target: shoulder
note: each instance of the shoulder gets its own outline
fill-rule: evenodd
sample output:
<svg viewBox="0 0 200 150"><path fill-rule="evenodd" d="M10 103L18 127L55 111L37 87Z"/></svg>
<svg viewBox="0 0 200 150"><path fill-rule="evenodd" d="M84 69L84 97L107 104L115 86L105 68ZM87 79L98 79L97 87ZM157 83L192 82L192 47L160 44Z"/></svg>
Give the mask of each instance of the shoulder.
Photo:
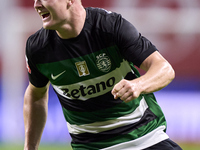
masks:
<svg viewBox="0 0 200 150"><path fill-rule="evenodd" d="M93 16L97 15L101 15L105 16L109 15L113 16L111 15L116 15L116 13L105 9L96 7L97 8L93 7L87 7L86 10L87 11L90 13L92 13Z"/></svg>
<svg viewBox="0 0 200 150"><path fill-rule="evenodd" d="M121 15L121 14L116 13L111 11L100 8L87 7L89 8L86 8L87 16L87 21L90 25L95 26L100 29L108 31L106 30L113 30L115 26L116 28L115 24L117 24L123 19Z"/></svg>
<svg viewBox="0 0 200 150"><path fill-rule="evenodd" d="M26 47L26 51L30 53L32 53L40 49L43 49L51 40L53 31L47 30L43 28L42 28L30 36L27 40Z"/></svg>

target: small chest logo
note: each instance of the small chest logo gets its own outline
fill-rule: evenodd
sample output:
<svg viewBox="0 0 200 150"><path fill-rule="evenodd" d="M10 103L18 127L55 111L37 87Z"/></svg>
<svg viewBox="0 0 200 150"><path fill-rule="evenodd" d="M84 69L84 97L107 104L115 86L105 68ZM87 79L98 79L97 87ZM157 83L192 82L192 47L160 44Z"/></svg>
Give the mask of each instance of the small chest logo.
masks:
<svg viewBox="0 0 200 150"><path fill-rule="evenodd" d="M75 64L78 71L78 73L80 77L83 76L89 75L90 73L86 63L86 61L82 61L80 62L76 62Z"/></svg>
<svg viewBox="0 0 200 150"><path fill-rule="evenodd" d="M99 54L99 55L95 57L97 58L96 62L98 69L102 71L103 72L108 72L111 68L111 61L109 57L105 55L107 54L104 53L103 54Z"/></svg>

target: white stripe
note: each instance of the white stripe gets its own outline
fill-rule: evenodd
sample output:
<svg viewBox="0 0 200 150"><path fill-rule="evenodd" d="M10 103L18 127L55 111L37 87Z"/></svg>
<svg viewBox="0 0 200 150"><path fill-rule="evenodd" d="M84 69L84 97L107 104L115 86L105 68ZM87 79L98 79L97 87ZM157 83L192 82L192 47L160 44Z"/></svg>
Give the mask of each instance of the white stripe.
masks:
<svg viewBox="0 0 200 150"><path fill-rule="evenodd" d="M143 116L145 111L148 107L148 106L144 98L142 98L141 102L140 100L140 105L130 114L123 116L113 120L110 120L102 122L95 122L90 124L78 125L72 125L68 123L67 122L69 133L76 134L78 134L86 132L93 133L97 133L113 129L127 125L132 124L139 121L142 117Z"/></svg>
<svg viewBox="0 0 200 150"><path fill-rule="evenodd" d="M100 90L102 91L91 94L87 94L87 88L89 85L95 87L96 87L97 84L103 82L107 82L105 81L114 76L115 80L115 84L121 80L126 76L128 72L131 72L131 68L127 61L124 60L121 64L120 67L109 73L105 75L98 77L94 78L81 82L69 85L64 85L60 86L54 85L52 83L53 88L57 91L57 93L68 99L73 99L73 97L69 97L63 94L65 92L61 89L69 89L69 91L71 91L75 89L79 90L81 86L87 87L84 90L86 94L86 96L82 96L80 91L76 94L81 96L77 99L82 100L84 101L90 98L96 97L104 94L112 90L113 87L106 87L106 89L102 89Z"/></svg>
<svg viewBox="0 0 200 150"><path fill-rule="evenodd" d="M165 128L167 128L163 125L164 126L161 126L157 128L149 133L135 140L123 143L118 144L107 148L101 150L139 150L147 148L156 144L160 142L169 138L167 134L164 131Z"/></svg>

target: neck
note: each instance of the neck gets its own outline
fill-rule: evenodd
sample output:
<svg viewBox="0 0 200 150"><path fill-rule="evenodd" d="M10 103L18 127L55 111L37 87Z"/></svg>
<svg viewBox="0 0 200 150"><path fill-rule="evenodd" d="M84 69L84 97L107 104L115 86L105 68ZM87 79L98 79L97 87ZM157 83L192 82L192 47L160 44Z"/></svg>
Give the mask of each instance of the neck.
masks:
<svg viewBox="0 0 200 150"><path fill-rule="evenodd" d="M83 6L82 5L78 6L80 7L72 8L72 10L70 10L70 18L67 24L66 22L60 29L56 30L57 33L59 37L63 39L67 39L74 38L78 36L82 30L85 22L86 16L86 12Z"/></svg>

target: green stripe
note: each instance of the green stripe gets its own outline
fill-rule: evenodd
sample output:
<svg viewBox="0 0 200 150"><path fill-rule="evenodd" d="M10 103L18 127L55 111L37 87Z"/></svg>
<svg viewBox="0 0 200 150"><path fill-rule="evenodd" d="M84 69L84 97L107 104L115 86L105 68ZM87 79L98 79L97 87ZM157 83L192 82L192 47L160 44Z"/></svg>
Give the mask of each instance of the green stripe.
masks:
<svg viewBox="0 0 200 150"><path fill-rule="evenodd" d="M142 98L141 95L139 98L135 99L135 100L128 103L124 103L124 102L113 107L108 109L92 112L77 112L68 110L64 108L63 107L63 112L66 120L67 122L73 125L74 124L78 125L87 124L95 122L102 121L112 120L128 114L132 113L139 105Z"/></svg>
<svg viewBox="0 0 200 150"><path fill-rule="evenodd" d="M139 71L135 68L133 63L131 62L129 62L129 63L131 67L131 68L134 72L137 77L140 77L140 75Z"/></svg>
<svg viewBox="0 0 200 150"><path fill-rule="evenodd" d="M46 76L50 80L52 84L57 85L63 85L63 82L66 81L64 84L71 84L83 81L83 80L87 80L96 77L101 76L108 73L109 72L103 72L97 67L98 61L97 56L104 53L108 56L111 61L111 69L108 71L110 72L114 70L120 66L120 64L123 60L123 59L119 53L120 53L116 45L109 47L93 53L80 57L64 60L56 62L41 64L37 64L37 67L40 72ZM76 62L80 62L85 60L90 73L90 75L79 77L79 75L75 64ZM55 75L60 73L64 71L65 69L66 71L67 72L63 74L64 76L59 80L52 80L51 77L52 72Z"/></svg>
<svg viewBox="0 0 200 150"><path fill-rule="evenodd" d="M73 150L79 150L90 149L94 150L101 149L115 145L135 140L149 133L158 127L162 125L165 125L166 122L161 122L158 117L157 119L154 120L148 123L148 124L141 127L133 131L128 134L124 135L120 135L115 137L108 140L104 140L99 142L95 142L88 144L74 144L72 143Z"/></svg>
<svg viewBox="0 0 200 150"><path fill-rule="evenodd" d="M163 124L164 125L165 125L167 129L167 125L165 117L160 106L159 106L153 93L148 94L142 95L145 97L147 105L148 105L150 110L159 118L161 119L157 120L159 125Z"/></svg>
<svg viewBox="0 0 200 150"><path fill-rule="evenodd" d="M130 66L127 61L123 61L120 65L122 65L118 68L117 68L111 72L108 73L102 76L94 78L77 83L76 83L69 85L64 85L65 81L63 81L63 85L59 86L55 85L52 84L53 88L61 95L66 98L71 99L87 100L88 99L100 96L109 92L113 89L114 84L118 83L121 79L122 79L129 73L131 69Z"/></svg>
<svg viewBox="0 0 200 150"><path fill-rule="evenodd" d="M129 134L117 136L108 140L101 141L99 142L95 142L88 144L72 144L74 150L78 150L80 149L82 150L87 149L91 149L95 150L97 149L101 149L115 145L134 140L143 136L149 133L160 126L164 125L165 127L166 125L166 121L161 109L157 103L153 94L146 94L148 95L143 95L148 105L150 110L157 116L157 118L147 124L129 133Z"/></svg>

